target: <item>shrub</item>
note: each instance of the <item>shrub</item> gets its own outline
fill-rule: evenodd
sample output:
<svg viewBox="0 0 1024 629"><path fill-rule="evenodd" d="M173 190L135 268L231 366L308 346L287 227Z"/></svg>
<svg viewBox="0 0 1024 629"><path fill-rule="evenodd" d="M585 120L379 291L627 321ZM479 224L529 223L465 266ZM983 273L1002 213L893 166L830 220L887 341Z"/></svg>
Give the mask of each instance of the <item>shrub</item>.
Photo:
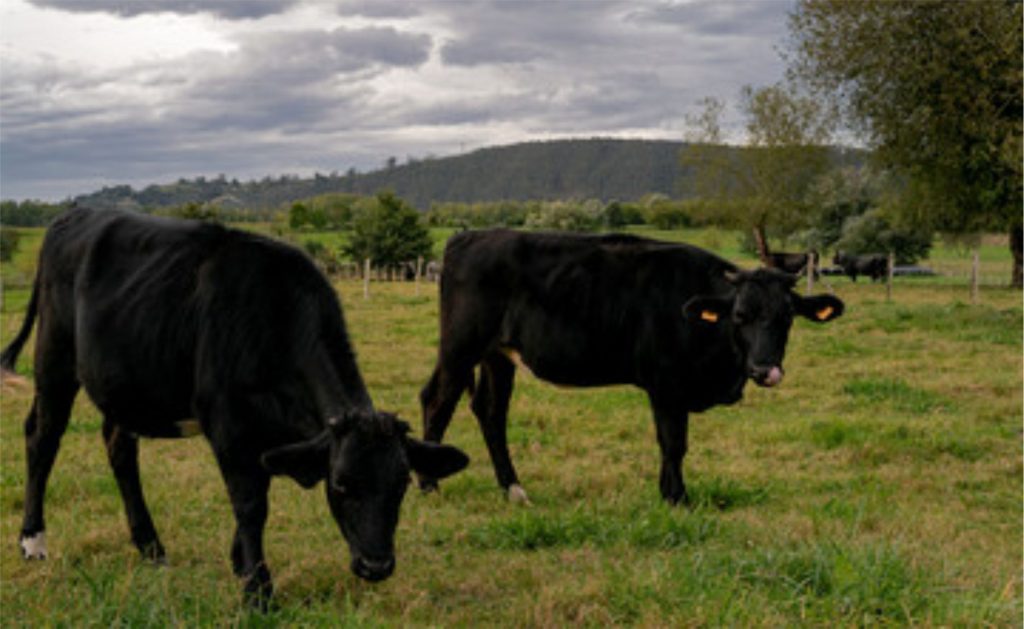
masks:
<svg viewBox="0 0 1024 629"><path fill-rule="evenodd" d="M844 225L841 237L837 244L837 249L853 254L894 252L897 264L911 264L926 256L932 245L932 233L929 229L918 226L909 226L897 227L878 209L873 209L863 214L848 219Z"/></svg>
<svg viewBox="0 0 1024 629"><path fill-rule="evenodd" d="M433 245L428 229L421 224L419 212L390 192L380 192L372 203L362 204L355 209L352 221L352 233L350 241L341 251L358 262L369 258L374 265L393 265L430 256Z"/></svg>
<svg viewBox="0 0 1024 629"><path fill-rule="evenodd" d="M12 260L13 256L18 250L20 243L20 233L8 227L0 229L0 261L8 262Z"/></svg>

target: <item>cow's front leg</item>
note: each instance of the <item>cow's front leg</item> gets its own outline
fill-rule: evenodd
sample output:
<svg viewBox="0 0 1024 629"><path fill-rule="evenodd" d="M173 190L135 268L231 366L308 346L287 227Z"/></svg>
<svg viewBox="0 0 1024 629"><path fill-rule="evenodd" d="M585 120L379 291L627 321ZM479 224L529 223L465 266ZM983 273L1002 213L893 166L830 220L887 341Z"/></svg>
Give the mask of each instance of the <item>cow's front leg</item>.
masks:
<svg viewBox="0 0 1024 629"><path fill-rule="evenodd" d="M659 484L662 497L670 504L690 504L682 473L682 462L687 450L688 414L682 405L661 402L650 396L661 454L661 464Z"/></svg>
<svg viewBox="0 0 1024 629"><path fill-rule="evenodd" d="M254 461L243 464L232 461L228 456L218 453L218 459L231 501L236 521L236 531L232 542L231 557L234 572L244 579L244 596L246 604L266 610L273 591L271 575L264 558L263 547L263 534L268 512L268 493L270 476Z"/></svg>

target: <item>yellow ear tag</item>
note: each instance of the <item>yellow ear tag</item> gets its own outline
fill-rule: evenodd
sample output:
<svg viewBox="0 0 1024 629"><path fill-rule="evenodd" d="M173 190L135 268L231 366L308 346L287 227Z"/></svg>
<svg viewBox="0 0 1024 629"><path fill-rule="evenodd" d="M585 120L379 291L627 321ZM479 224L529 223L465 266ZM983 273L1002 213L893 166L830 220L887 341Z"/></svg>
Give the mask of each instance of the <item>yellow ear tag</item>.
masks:
<svg viewBox="0 0 1024 629"><path fill-rule="evenodd" d="M710 310L703 310L700 315L701 319L707 322L714 323L718 321L719 317L718 313Z"/></svg>
<svg viewBox="0 0 1024 629"><path fill-rule="evenodd" d="M834 311L833 307L827 306L816 312L817 318L822 321L826 320Z"/></svg>

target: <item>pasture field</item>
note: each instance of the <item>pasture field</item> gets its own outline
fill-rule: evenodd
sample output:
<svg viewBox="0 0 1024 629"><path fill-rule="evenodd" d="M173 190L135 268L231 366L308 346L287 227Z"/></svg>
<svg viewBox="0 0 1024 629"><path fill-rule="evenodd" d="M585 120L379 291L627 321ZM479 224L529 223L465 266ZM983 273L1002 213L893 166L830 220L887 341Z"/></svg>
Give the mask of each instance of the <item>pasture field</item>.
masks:
<svg viewBox="0 0 1024 629"><path fill-rule="evenodd" d="M397 536L397 569L392 579L372 585L348 572L348 553L319 488L307 492L283 478L273 483L265 549L276 586L276 609L264 615L247 612L227 557L234 528L227 495L208 447L202 439L142 442L140 466L150 508L169 555L165 568L145 564L130 543L120 498L101 443L99 414L81 394L50 480L47 502L49 561L24 563L17 550L24 476L22 423L31 402L31 388L6 385L0 401L0 617L4 626L611 626L825 626L829 625L1020 626L1022 614L1022 309L1021 292L987 287L973 306L966 287L935 280L897 280L895 301L887 303L883 286L834 277L831 281L848 312L829 326L798 321L791 335L783 385L770 391L749 385L742 403L691 416L689 453L684 468L694 505L690 509L665 507L657 494L658 450L645 396L632 388L560 390L519 372L510 413L510 447L532 506L509 504L497 488L481 435L466 403L461 403L445 439L470 454L471 466L428 496L409 490ZM438 339L436 290L427 284L374 283L369 301L355 280L337 283L364 377L379 408L396 411L420 431L418 392L432 369ZM1 328L5 344L21 323L28 290L13 287L4 294ZM711 246L740 261L731 233L661 233ZM31 245L3 273L32 273ZM31 378L31 343L18 365ZM1009 263L994 253L1003 274Z"/></svg>

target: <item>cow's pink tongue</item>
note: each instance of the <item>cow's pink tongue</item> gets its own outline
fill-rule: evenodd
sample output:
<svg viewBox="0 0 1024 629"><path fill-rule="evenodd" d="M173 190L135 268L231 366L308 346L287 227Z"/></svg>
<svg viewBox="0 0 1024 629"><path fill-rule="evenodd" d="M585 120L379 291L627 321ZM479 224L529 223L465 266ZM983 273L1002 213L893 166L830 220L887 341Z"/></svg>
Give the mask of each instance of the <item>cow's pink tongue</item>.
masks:
<svg viewBox="0 0 1024 629"><path fill-rule="evenodd" d="M779 367L775 366L770 369L770 370L766 378L765 383L768 387L773 387L777 385L781 382L783 378L783 372Z"/></svg>

